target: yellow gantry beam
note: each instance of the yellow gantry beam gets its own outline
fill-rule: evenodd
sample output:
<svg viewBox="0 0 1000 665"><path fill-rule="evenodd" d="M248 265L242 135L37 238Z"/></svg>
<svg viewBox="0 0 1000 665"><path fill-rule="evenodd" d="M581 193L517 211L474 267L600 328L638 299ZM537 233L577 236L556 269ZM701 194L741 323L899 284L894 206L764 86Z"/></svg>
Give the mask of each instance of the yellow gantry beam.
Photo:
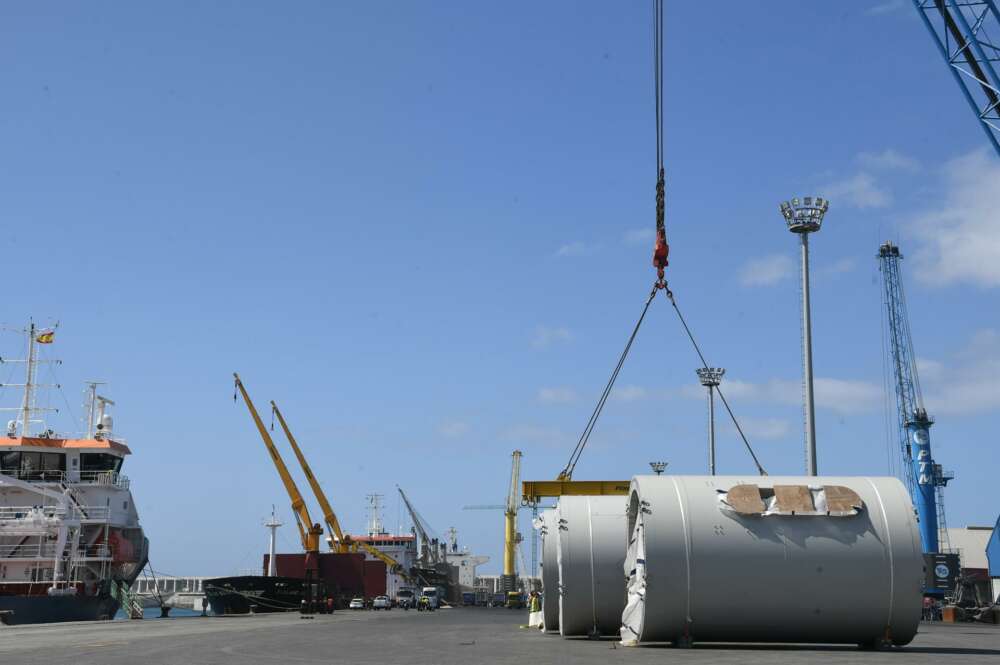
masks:
<svg viewBox="0 0 1000 665"><path fill-rule="evenodd" d="M547 481L522 481L522 500L528 503L536 503L545 497L557 497L567 495L627 495L629 491L630 481L583 481L561 480L551 480Z"/></svg>

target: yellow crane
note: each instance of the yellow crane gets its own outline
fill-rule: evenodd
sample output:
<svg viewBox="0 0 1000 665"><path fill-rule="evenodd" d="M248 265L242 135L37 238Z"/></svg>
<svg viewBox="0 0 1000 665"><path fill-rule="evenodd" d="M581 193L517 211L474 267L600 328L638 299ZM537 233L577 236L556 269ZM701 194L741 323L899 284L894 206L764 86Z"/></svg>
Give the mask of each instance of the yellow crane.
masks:
<svg viewBox="0 0 1000 665"><path fill-rule="evenodd" d="M322 510L324 519L330 532L326 540L331 550L337 552L351 552L350 540L345 538L333 509L298 445L276 403L271 400L272 412L277 418L281 427L285 434L317 500Z"/></svg>
<svg viewBox="0 0 1000 665"><path fill-rule="evenodd" d="M397 572L403 576L407 581L412 582L411 578L403 566L392 557L364 541L353 541L350 536L343 533L336 515L322 488L313 473L276 403L271 400L272 413L276 416L283 431L291 446L298 461L323 512L324 518L330 532L327 538L328 545L331 550L339 553L356 552L359 546L376 558L386 564L390 571Z"/></svg>
<svg viewBox="0 0 1000 665"><path fill-rule="evenodd" d="M520 541L520 535L517 531L517 518L519 503L517 494L520 476L521 450L515 450L512 454L512 463L510 483L504 514L505 524L504 555L503 576L505 580L505 587L506 591L512 591L516 585L516 565L515 561L517 545Z"/></svg>
<svg viewBox="0 0 1000 665"><path fill-rule="evenodd" d="M317 553L319 549L319 539L323 532L321 525L313 522L300 492L267 430L259 416L238 374L234 372L235 386L239 390L277 470L283 484L291 500L291 504L304 549L308 553Z"/></svg>

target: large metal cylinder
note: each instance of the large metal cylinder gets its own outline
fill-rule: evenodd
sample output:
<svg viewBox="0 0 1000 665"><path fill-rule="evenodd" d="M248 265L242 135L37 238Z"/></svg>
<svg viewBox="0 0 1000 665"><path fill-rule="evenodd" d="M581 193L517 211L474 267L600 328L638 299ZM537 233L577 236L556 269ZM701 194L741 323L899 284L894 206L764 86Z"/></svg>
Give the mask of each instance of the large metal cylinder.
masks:
<svg viewBox="0 0 1000 665"><path fill-rule="evenodd" d="M639 476L631 481L627 523L629 541L625 569L628 580L628 603L622 618L621 636L625 644L668 641L676 644L716 641L853 643L870 645L886 641L899 646L912 641L921 615L923 565L918 531L910 498L897 478L835 477Z"/></svg>
<svg viewBox="0 0 1000 665"><path fill-rule="evenodd" d="M556 509L549 509L540 512L533 525L538 532L541 543L541 553L542 557L541 568L543 627L546 632L553 632L558 630L559 623L558 560L557 554L558 546L558 517Z"/></svg>
<svg viewBox="0 0 1000 665"><path fill-rule="evenodd" d="M625 580L622 572L625 556L624 539L626 496L564 496L559 499L557 529L558 535L557 556L559 575L559 629L562 636L599 635L613 635L620 631L622 612L625 606Z"/></svg>

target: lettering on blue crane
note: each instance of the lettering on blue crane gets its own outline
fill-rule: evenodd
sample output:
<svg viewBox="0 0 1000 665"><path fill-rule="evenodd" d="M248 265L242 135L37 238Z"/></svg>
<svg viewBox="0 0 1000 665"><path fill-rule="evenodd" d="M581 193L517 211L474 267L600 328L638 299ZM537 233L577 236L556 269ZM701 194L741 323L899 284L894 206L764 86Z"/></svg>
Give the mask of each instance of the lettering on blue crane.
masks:
<svg viewBox="0 0 1000 665"><path fill-rule="evenodd" d="M918 470L918 483L922 485L927 484L931 484L931 474L930 472L932 463L930 457L930 452L926 449L920 449L917 456Z"/></svg>

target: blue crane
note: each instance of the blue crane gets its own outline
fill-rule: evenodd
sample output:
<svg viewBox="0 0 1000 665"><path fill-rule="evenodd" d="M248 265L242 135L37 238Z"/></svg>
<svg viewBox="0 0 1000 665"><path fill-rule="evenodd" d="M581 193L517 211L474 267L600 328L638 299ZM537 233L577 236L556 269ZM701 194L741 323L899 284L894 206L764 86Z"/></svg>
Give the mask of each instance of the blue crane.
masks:
<svg viewBox="0 0 1000 665"><path fill-rule="evenodd" d="M893 370L898 415L899 457L900 461L899 474L903 477L917 510L923 552L934 554L949 548L944 511L943 489L954 476L942 470L932 457L929 429L934 422L928 415L924 406L915 358L906 302L901 278L900 265L903 257L897 246L888 242L881 244L878 254L887 319L886 331L889 362Z"/></svg>
<svg viewBox="0 0 1000 665"><path fill-rule="evenodd" d="M1000 79L993 65L1000 57L1000 15L994 0L913 0L915 6L939 49L955 79L997 153L1000 154Z"/></svg>

